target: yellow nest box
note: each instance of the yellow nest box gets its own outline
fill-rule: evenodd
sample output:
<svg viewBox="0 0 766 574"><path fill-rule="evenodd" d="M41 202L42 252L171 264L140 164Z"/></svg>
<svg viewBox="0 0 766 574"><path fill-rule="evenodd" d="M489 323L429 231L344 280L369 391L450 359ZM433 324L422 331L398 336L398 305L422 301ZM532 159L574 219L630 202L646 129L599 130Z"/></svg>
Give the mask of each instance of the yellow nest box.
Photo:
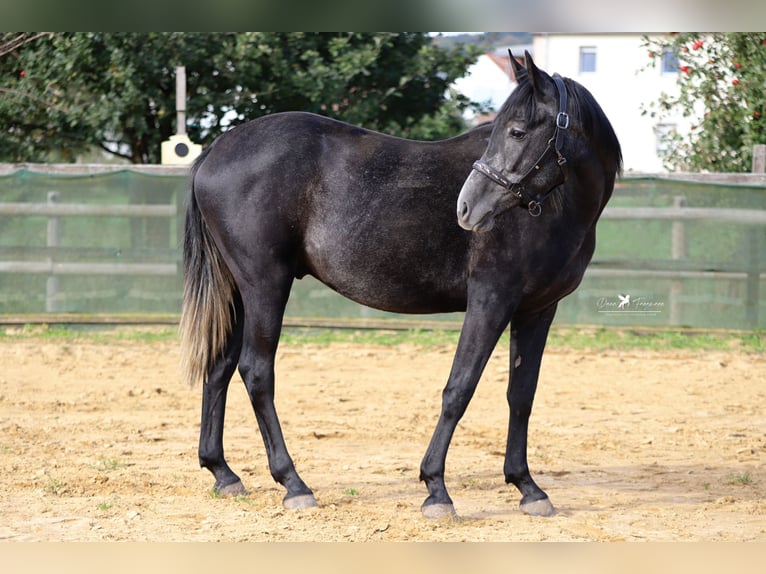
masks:
<svg viewBox="0 0 766 574"><path fill-rule="evenodd" d="M192 143L186 134L177 134L172 136L161 144L161 163L164 165L184 165L191 164L195 158L199 156L202 150L202 145Z"/></svg>

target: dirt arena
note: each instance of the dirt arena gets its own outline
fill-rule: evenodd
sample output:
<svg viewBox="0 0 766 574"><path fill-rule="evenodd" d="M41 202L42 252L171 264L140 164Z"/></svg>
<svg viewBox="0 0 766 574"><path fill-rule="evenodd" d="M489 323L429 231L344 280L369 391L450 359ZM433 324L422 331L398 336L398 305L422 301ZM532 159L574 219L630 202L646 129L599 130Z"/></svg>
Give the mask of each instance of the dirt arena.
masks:
<svg viewBox="0 0 766 574"><path fill-rule="evenodd" d="M634 541L766 541L766 356L741 352L655 351L594 352L553 347L545 355L530 431L529 461L533 474L559 511L553 518L531 518L518 511L518 491L504 483L502 471L506 424L507 350L497 349L453 441L447 461L447 481L460 521L426 521L418 510L427 492L418 479L418 467L438 415L441 391L451 364L452 348L403 345L388 347L346 343L282 346L278 360L277 404L290 451L304 480L316 491L319 509L289 512L281 507L282 490L269 476L263 446L243 386L234 383L229 398L225 442L228 461L251 492L248 497L218 498L211 494L212 475L198 467L199 388L191 390L178 380L178 348L174 342L60 342L12 335L0 338L0 503L2 510L0 541Z"/></svg>

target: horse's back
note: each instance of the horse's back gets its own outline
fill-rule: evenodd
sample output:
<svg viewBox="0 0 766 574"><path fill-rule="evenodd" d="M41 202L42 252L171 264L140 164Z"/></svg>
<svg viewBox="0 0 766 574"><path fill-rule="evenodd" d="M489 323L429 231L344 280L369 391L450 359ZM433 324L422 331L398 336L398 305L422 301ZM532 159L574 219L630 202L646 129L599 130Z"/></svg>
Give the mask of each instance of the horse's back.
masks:
<svg viewBox="0 0 766 574"><path fill-rule="evenodd" d="M195 179L195 193L207 219L228 223L215 231L230 257L264 243L291 260L296 276L310 273L342 294L367 305L399 312L429 312L458 309L464 305L467 255L469 235L457 226L455 212L456 198L474 160L483 153L489 128L438 142L421 142L392 137L317 115L293 112L266 116L240 126L219 137L200 166Z"/></svg>

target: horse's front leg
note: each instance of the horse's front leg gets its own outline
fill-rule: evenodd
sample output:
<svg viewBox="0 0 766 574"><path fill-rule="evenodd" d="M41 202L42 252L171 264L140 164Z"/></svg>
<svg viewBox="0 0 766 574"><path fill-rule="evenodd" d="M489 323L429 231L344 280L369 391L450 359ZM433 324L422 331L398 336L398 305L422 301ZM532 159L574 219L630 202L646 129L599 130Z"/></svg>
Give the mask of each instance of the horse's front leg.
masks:
<svg viewBox="0 0 766 574"><path fill-rule="evenodd" d="M511 327L510 375L507 397L510 410L508 436L504 467L505 481L514 484L523 495L519 506L524 513L537 516L550 516L555 514L555 510L546 493L535 483L530 474L527 459L528 424L538 380L542 357L547 337L556 309L555 305L542 314L533 318L513 319Z"/></svg>
<svg viewBox="0 0 766 574"><path fill-rule="evenodd" d="M486 299L473 304L469 303L448 382L443 392L441 413L428 448L421 464L420 477L426 484L429 494L421 508L423 515L428 518L456 517L454 505L447 491L444 478L447 451L458 422L463 415L474 393L483 370L502 332L507 325L510 313L487 303ZM488 300L498 301L493 297Z"/></svg>

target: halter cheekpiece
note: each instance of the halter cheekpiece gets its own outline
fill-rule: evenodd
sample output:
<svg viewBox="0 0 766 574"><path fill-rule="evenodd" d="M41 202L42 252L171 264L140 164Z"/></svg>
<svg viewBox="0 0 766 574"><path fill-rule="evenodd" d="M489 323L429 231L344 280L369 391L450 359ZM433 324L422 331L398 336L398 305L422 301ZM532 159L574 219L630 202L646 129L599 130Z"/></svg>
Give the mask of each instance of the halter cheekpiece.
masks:
<svg viewBox="0 0 766 574"><path fill-rule="evenodd" d="M559 109L556 119L555 131L552 137L548 140L546 148L529 170L517 181L513 182L499 170L492 167L482 160L478 160L473 163L473 169L479 172L497 184L504 188L520 201L520 205L526 208L531 216L538 217L542 211L542 204L560 184L555 185L542 195L530 196L527 192L525 183L535 172L539 170L544 159L553 151L556 155L556 162L562 173L565 182L567 178L567 159L561 154L564 138L564 132L569 126L569 116L567 112L567 94L563 79L555 73L552 77L557 87L559 98Z"/></svg>

